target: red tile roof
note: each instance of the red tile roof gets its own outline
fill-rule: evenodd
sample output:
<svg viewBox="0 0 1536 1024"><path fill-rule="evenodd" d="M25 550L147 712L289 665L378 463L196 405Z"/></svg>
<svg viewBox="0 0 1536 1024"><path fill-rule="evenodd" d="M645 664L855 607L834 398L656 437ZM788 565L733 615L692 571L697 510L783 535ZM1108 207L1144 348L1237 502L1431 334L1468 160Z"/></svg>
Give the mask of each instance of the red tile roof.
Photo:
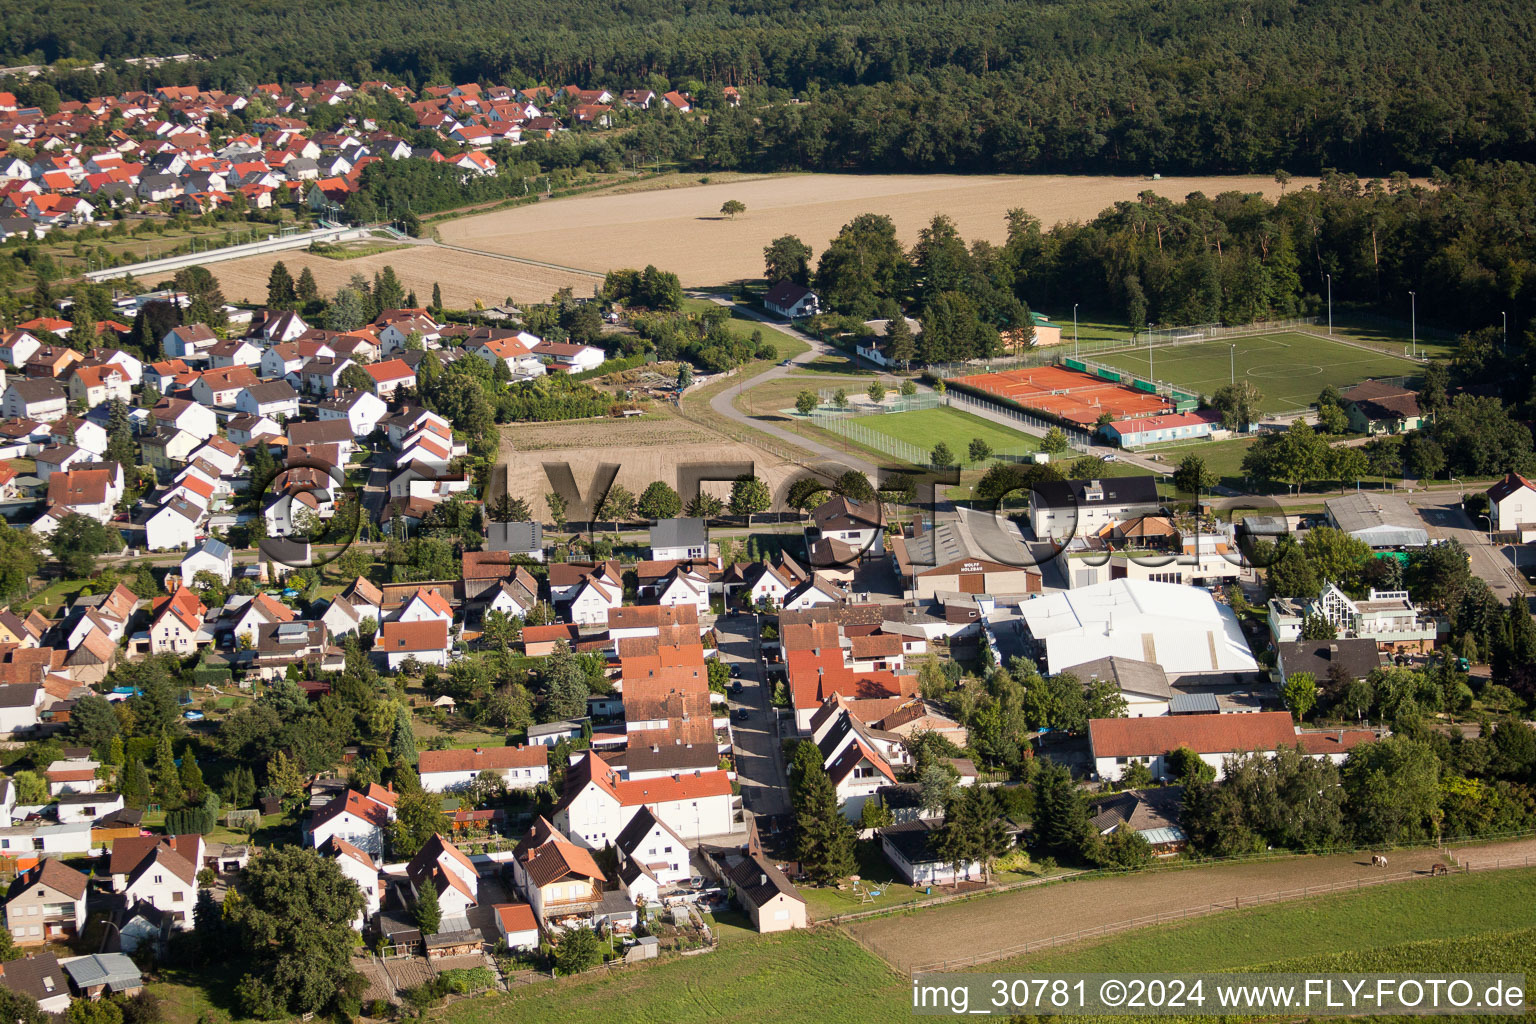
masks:
<svg viewBox="0 0 1536 1024"><path fill-rule="evenodd" d="M548 747L536 744L532 746L527 745L466 749L452 749L420 752L418 770L422 775L440 772L475 771L541 767L548 765Z"/></svg>
<svg viewBox="0 0 1536 1024"><path fill-rule="evenodd" d="M1089 725L1090 744L1094 757L1156 756L1186 745L1197 753L1212 754L1239 751L1270 751L1299 742L1290 713L1281 711L1252 714L1210 714L1090 720Z"/></svg>

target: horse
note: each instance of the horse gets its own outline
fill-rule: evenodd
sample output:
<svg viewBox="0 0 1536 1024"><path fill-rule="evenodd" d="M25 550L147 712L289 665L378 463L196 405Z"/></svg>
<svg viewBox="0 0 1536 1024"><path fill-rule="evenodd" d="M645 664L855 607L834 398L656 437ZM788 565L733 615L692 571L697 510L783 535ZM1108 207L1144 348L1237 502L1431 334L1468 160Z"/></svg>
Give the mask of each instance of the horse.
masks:
<svg viewBox="0 0 1536 1024"><path fill-rule="evenodd" d="M1438 875L1449 875L1449 869L1447 865L1443 863L1437 863L1432 865L1431 872L1430 871L1432 877Z"/></svg>
<svg viewBox="0 0 1536 1024"><path fill-rule="evenodd" d="M1385 868L1387 867L1387 859L1385 856L1378 854L1373 854L1371 858L1371 866Z"/></svg>

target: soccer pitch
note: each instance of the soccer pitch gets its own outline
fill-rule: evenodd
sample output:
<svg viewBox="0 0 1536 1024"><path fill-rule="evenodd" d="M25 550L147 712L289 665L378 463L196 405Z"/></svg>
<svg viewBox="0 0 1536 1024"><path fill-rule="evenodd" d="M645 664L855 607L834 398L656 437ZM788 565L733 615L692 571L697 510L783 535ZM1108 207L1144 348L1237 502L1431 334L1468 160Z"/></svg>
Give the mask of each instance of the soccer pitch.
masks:
<svg viewBox="0 0 1536 1024"><path fill-rule="evenodd" d="M1156 348L1151 353L1151 376L1208 397L1235 377L1252 382L1262 394L1261 409L1268 412L1303 408L1315 402L1320 392L1330 384L1342 390L1367 378L1411 376L1420 373L1420 366L1407 358L1373 351L1311 335L1287 332ZM1095 356L1097 362L1143 376L1149 375L1147 348Z"/></svg>
<svg viewBox="0 0 1536 1024"><path fill-rule="evenodd" d="M968 447L973 438L982 438L997 453L1019 454L1039 450L1039 438L1006 427L986 419L946 406L923 410L857 417L857 424L928 451L941 440L947 444L961 464L969 464Z"/></svg>

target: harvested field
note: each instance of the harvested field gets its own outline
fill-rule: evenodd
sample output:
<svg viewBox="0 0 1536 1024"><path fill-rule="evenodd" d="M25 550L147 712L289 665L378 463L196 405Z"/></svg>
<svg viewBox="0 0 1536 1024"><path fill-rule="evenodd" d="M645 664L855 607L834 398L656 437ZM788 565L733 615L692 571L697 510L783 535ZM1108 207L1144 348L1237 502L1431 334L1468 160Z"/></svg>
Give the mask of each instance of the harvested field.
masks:
<svg viewBox="0 0 1536 1024"><path fill-rule="evenodd" d="M502 303L509 295L514 302L546 301L562 287L571 285L577 294L590 295L594 279L561 271L422 245L345 260L332 259L297 250L250 257L209 265L230 301L263 302L266 297L268 278L273 264L282 260L296 280L304 267L310 268L322 293L331 294L357 273L369 278L387 264L393 266L407 292L414 290L422 304L430 299L434 282L441 286L444 304L452 308L470 308L478 298L488 306Z"/></svg>
<svg viewBox="0 0 1536 1024"><path fill-rule="evenodd" d="M1006 236L1005 212L1021 207L1049 226L1064 221L1089 219L1119 200L1131 200L1147 189L1175 201L1196 190L1211 195L1238 189L1277 197L1280 190L1272 178L1257 176L1164 178L1063 176L813 175L783 176L661 191L578 197L467 217L442 223L438 230L444 242L598 271L651 264L679 273L685 286L704 286L762 275L762 249L781 234L797 234L819 254L844 223L864 212L891 215L903 243L909 246L936 213L948 214L964 237L1001 243ZM745 203L748 212L731 221L719 216L719 207L729 198ZM1297 179L1291 187L1303 187L1316 179Z"/></svg>
<svg viewBox="0 0 1536 1024"><path fill-rule="evenodd" d="M859 922L846 926L858 941L900 972L953 957L982 953L1028 939L1045 938L1150 915L1177 911L1241 897L1256 897L1282 890L1373 877L1368 855L1350 854L1325 857L1297 857L1257 863L1237 863L1052 884L900 915ZM1444 859L1433 849L1391 851L1390 872L1425 871ZM1019 922L1035 922L1028 935L1017 935Z"/></svg>
<svg viewBox="0 0 1536 1024"><path fill-rule="evenodd" d="M750 462L755 473L776 491L797 467L757 448L726 439L697 424L665 411L642 418L623 420L589 420L570 423L514 424L503 427L501 461L507 465L507 491L530 502L534 515L549 520L543 496L552 489L544 470L544 463L568 463L575 483L584 496L589 493L597 467L606 463L620 466L615 482L638 496L652 481L662 480L678 488L678 465L685 463ZM705 485L708 491L723 497L729 493L729 481Z"/></svg>

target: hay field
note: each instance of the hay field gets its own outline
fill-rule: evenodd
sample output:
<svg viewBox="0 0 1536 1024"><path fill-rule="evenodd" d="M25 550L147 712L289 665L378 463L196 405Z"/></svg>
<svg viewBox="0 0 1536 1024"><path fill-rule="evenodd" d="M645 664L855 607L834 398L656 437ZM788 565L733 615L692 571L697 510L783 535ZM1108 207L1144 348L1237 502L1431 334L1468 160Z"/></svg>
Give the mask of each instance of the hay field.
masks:
<svg viewBox="0 0 1536 1024"><path fill-rule="evenodd" d="M528 501L536 518L550 519L544 497L552 488L543 468L546 463L567 463L581 495L589 495L597 466L606 463L620 466L615 482L638 496L655 479L678 488L678 465L693 462L709 463L728 462L752 463L754 473L776 493L799 468L753 446L728 440L665 409L643 418L620 420L588 420L557 423L521 423L502 426L500 462L505 464L507 493ZM723 497L729 496L729 481L703 485L708 492Z"/></svg>
<svg viewBox="0 0 1536 1024"><path fill-rule="evenodd" d="M778 235L797 234L819 254L841 226L860 213L873 212L892 216L904 245L911 245L936 212L951 216L964 238L1002 242L1006 234L1005 214L1020 206L1049 226L1068 220L1088 220L1118 200L1130 200L1146 189L1177 201L1195 190L1212 195L1237 189L1278 197L1280 188L1272 178L1261 176L1146 178L1048 175L994 176L803 174L628 194L575 197L446 221L437 226L443 242L597 271L650 264L677 272L685 286L706 286L763 274L761 250ZM721 205L731 198L744 202L748 211L731 222L718 215ZM1316 179L1296 179L1289 188L1302 188Z"/></svg>
<svg viewBox="0 0 1536 1024"><path fill-rule="evenodd" d="M425 246L415 246L341 261L298 250L256 256L208 265L229 301L265 302L268 277L274 263L282 260L296 280L304 267L310 268L322 293L331 294L357 273L369 278L387 264L392 265L406 290L416 292L420 303L429 302L434 282L440 285L445 305L451 308L471 308L477 298L489 306L499 304L510 296L513 302L546 301L562 287L570 285L578 295L590 295L595 281L589 277L499 259Z"/></svg>

